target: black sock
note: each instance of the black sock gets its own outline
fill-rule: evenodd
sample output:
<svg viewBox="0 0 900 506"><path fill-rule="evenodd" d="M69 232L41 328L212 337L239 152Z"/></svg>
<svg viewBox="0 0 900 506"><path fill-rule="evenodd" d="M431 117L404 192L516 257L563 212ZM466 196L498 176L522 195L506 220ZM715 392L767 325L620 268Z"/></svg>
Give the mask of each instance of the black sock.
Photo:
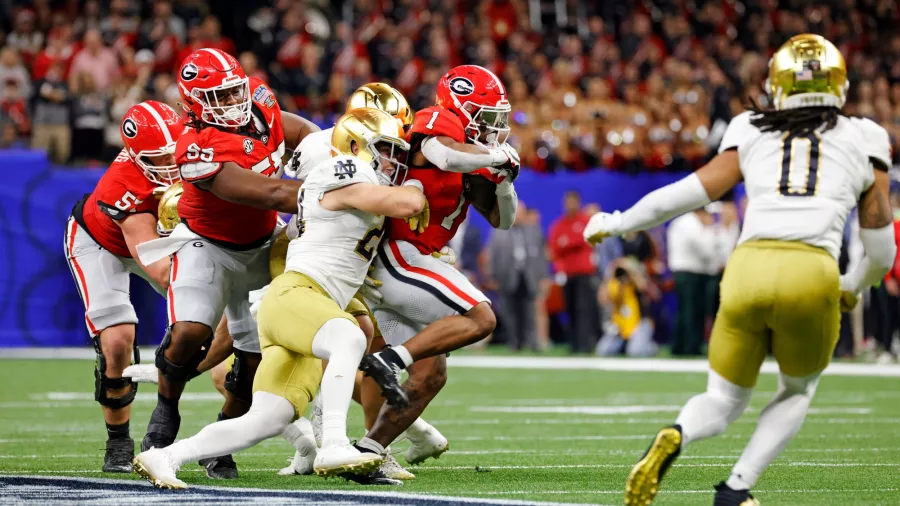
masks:
<svg viewBox="0 0 900 506"><path fill-rule="evenodd" d="M384 361L390 365L395 366L402 370L406 368L406 366L400 356L391 348L388 348L380 352L378 352L378 356Z"/></svg>
<svg viewBox="0 0 900 506"><path fill-rule="evenodd" d="M158 406L163 408L163 411L170 412L177 415L178 413L178 409L179 399L170 399L166 397L165 398L162 394L158 394Z"/></svg>
<svg viewBox="0 0 900 506"><path fill-rule="evenodd" d="M122 424L117 425L106 423L107 435L108 433L108 439L128 439L130 436L130 421L127 421Z"/></svg>
<svg viewBox="0 0 900 506"><path fill-rule="evenodd" d="M222 421L227 420L233 418L224 413L224 411L220 411L220 412L217 417L217 421Z"/></svg>
<svg viewBox="0 0 900 506"><path fill-rule="evenodd" d="M363 447L356 444L353 446L359 451L362 453L368 453L377 454L377 452L369 448Z"/></svg>

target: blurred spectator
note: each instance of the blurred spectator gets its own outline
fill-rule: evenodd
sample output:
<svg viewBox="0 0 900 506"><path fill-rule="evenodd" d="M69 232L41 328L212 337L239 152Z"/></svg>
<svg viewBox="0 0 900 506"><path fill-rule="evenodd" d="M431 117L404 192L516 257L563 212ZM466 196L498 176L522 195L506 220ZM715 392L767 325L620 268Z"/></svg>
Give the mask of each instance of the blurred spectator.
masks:
<svg viewBox="0 0 900 506"><path fill-rule="evenodd" d="M67 77L68 68L74 55L74 47L72 43L71 26L65 25L54 30L48 38L48 44L36 57L32 69L32 78L37 81L44 79L46 73L50 66L59 63L63 64L62 73L63 80Z"/></svg>
<svg viewBox="0 0 900 506"><path fill-rule="evenodd" d="M539 349L536 324L535 303L541 290L543 281L549 274L544 238L538 223L532 222L523 201L519 201L515 224L508 230L495 230L487 247L488 263L488 274L495 285L500 298L500 315L507 338L507 345L514 350L529 349L535 351Z"/></svg>
<svg viewBox="0 0 900 506"><path fill-rule="evenodd" d="M70 111L68 87L63 75L63 63L57 62L49 67L43 80L36 83L37 95L34 107L33 136L31 145L33 149L41 149L47 151L52 161L58 164L67 163L71 152L72 134L70 127Z"/></svg>
<svg viewBox="0 0 900 506"><path fill-rule="evenodd" d="M168 0L156 0L152 6L152 15L149 19L145 20L141 27L141 32L142 36L148 39L153 39L151 34L155 30L159 32L172 33L176 38L176 44L185 40L186 32L186 26L184 20L173 14L172 7L172 2Z"/></svg>
<svg viewBox="0 0 900 506"><path fill-rule="evenodd" d="M596 271L593 256L593 249L583 238L583 231L590 216L581 209L581 197L577 191L570 191L565 194L563 205L564 213L551 227L549 233L549 250L554 269L557 275L557 283L563 285L566 309L569 320L569 334L571 341L571 352L576 353L588 353L592 351L597 340L596 332L599 326L599 310L597 305L593 278Z"/></svg>
<svg viewBox="0 0 900 506"><path fill-rule="evenodd" d="M106 93L98 89L94 81L93 73L86 71L75 73L73 68L72 84L71 91L73 98L72 114L73 122L73 145L72 154L74 159L85 161L99 161L102 155L104 146L104 132L108 119L108 99Z"/></svg>
<svg viewBox="0 0 900 506"><path fill-rule="evenodd" d="M43 46L44 40L44 34L38 30L35 24L35 13L28 9L19 11L15 19L13 31L9 33L6 39L6 46L16 50L26 65L30 65L33 59Z"/></svg>
<svg viewBox="0 0 900 506"><path fill-rule="evenodd" d="M671 221L667 234L668 254L668 264L673 275L678 306L675 321L675 327L672 345L672 355L701 355L704 339L705 319L712 305L711 295L715 287L717 274L723 264L714 226L714 220L711 214L702 209L681 216Z"/></svg>
<svg viewBox="0 0 900 506"><path fill-rule="evenodd" d="M3 83L3 92L0 99L0 113L4 117L4 121L13 125L16 137L26 142L30 133L31 125L26 100L20 88L19 82L15 79L10 79Z"/></svg>
<svg viewBox="0 0 900 506"><path fill-rule="evenodd" d="M603 356L626 355L636 357L650 357L657 353L657 345L653 340L654 326L645 309L645 301L653 287L641 270L640 264L632 259L621 258L610 263L604 276L605 280L598 292L598 301L606 309L609 319L604 326L604 332L597 346L597 354Z"/></svg>
<svg viewBox="0 0 900 506"><path fill-rule="evenodd" d="M98 91L106 91L111 87L114 80L119 74L119 65L118 60L113 50L103 45L102 37L99 31L95 29L89 29L85 34L83 39L84 47L74 56L70 71L70 89L74 91L79 88L77 81L79 75L86 73L90 75L91 87Z"/></svg>
<svg viewBox="0 0 900 506"><path fill-rule="evenodd" d="M222 35L221 30L221 22L216 16L210 15L204 19L202 26L205 46L217 49L232 55L237 55L237 51L234 42L228 37Z"/></svg>
<svg viewBox="0 0 900 506"><path fill-rule="evenodd" d="M21 62L17 51L11 47L5 47L0 52L0 84L3 84L3 91L0 91L0 98L4 98L5 86L7 83L14 82L19 95L27 98L31 96L32 88L32 84L31 79L27 70Z"/></svg>

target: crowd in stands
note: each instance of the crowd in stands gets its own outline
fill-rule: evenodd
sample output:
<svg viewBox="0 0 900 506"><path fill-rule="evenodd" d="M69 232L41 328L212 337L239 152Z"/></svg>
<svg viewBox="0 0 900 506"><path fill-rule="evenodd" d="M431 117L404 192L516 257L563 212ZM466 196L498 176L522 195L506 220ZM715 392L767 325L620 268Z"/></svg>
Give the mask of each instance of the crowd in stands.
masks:
<svg viewBox="0 0 900 506"><path fill-rule="evenodd" d="M694 170L712 156L729 120L752 101L767 105L762 85L771 53L792 35L809 31L829 37L845 55L851 87L845 112L873 118L889 130L897 154L900 123L900 4L895 0L609 0L593 2L558 0L266 0L258 3L197 0L0 0L0 147L33 147L47 150L55 162L104 165L120 150L119 121L129 106L150 98L180 108L175 76L181 60L195 49L211 46L236 55L247 73L268 81L277 92L281 107L327 127L342 113L347 96L361 84L382 79L403 91L415 109L433 104L435 83L448 68L461 63L477 63L503 77L513 106L511 143L519 149L524 166L539 172L584 171L600 167L629 173ZM571 343L573 351L592 352L600 336L609 336L604 351L634 349L638 355L656 351L652 346L625 346L631 335L656 334L666 327L685 335L684 354L696 354L711 313L707 306L684 315L661 315L664 295L690 284L693 294L715 285L716 272L677 271L706 277L668 275L679 266L667 264L665 232L659 231L607 242L595 251L569 241L588 209L573 194L568 197L545 251L540 217L525 208L516 228L460 255L460 265L493 292L507 320L508 342L515 348L540 348L564 326L585 340ZM733 203L723 209L691 217L690 227L720 227L733 236ZM491 262L491 258L513 254L514 262ZM459 233L456 246L462 251L466 233ZM890 302L898 308L899 287ZM533 312L534 321L515 316ZM605 310L597 311L597 295Z"/></svg>
<svg viewBox="0 0 900 506"><path fill-rule="evenodd" d="M120 144L114 132L119 118L129 105L148 97L176 105L175 69L186 55L199 47L214 47L238 55L247 73L268 80L279 93L281 105L326 126L342 111L347 95L363 83L383 79L401 90L418 109L433 102L435 81L450 67L464 62L481 64L504 78L514 110L512 139L527 166L539 171L584 170L600 166L625 171L689 170L702 164L716 146L728 120L751 100L766 104L761 88L770 54L787 38L801 32L821 33L835 42L846 57L851 85L847 112L874 118L900 138L900 32L893 29L900 20L900 8L895 0L841 0L814 2L795 0L694 1L666 0L584 2L505 0L398 0L218 2L207 0L0 0L0 141L4 145L32 145L51 150L56 160L102 160ZM71 139L61 126L71 126Z"/></svg>

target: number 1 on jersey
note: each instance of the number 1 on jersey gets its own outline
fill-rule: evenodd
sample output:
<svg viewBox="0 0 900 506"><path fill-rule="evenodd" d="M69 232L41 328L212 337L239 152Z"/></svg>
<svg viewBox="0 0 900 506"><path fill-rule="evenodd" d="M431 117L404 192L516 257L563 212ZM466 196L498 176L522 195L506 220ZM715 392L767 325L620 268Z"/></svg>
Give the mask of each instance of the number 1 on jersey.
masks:
<svg viewBox="0 0 900 506"><path fill-rule="evenodd" d="M428 129L432 129L434 126L435 122L439 115L439 111L434 111L429 121L426 125L427 130Z"/></svg>
<svg viewBox="0 0 900 506"><path fill-rule="evenodd" d="M820 138L815 132L804 135L789 134L784 138L783 149L782 166L778 188L781 195L793 197L806 197L815 195L816 190L820 152ZM803 163L807 166L803 175L805 183L798 188L792 180L792 174L795 178L804 169L795 166ZM805 148L807 148L806 160L795 156L795 149L799 155Z"/></svg>
<svg viewBox="0 0 900 506"><path fill-rule="evenodd" d="M448 230L452 230L454 223L455 219L460 215L466 203L465 196L461 192L458 205L454 211L449 215L444 218L441 223L442 227Z"/></svg>

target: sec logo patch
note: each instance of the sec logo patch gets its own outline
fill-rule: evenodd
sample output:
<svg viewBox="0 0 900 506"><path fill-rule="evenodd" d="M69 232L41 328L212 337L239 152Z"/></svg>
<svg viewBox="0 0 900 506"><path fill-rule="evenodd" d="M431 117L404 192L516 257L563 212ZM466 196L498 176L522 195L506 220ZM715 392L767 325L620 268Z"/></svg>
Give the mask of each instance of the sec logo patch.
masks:
<svg viewBox="0 0 900 506"><path fill-rule="evenodd" d="M250 139L245 138L243 141L243 148L246 154L250 154L253 150L254 148L252 140Z"/></svg>

